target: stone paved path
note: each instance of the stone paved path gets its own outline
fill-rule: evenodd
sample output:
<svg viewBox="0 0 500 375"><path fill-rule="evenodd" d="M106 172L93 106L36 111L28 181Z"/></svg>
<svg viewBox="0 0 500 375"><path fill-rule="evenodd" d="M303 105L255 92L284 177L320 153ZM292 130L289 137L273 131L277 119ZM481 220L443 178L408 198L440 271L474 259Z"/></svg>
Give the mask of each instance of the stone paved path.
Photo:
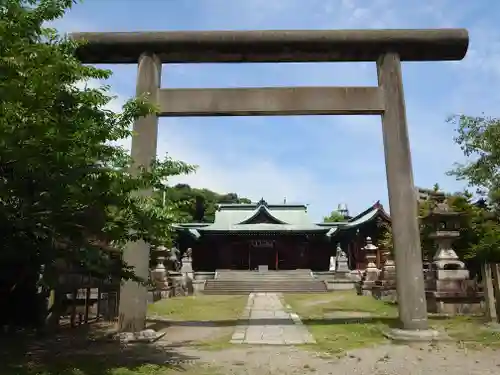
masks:
<svg viewBox="0 0 500 375"><path fill-rule="evenodd" d="M314 339L302 322L296 313L290 313L285 310L278 293L253 293L249 295L247 305L241 317L242 324L237 326L232 337L231 343L239 344L274 345L286 345L315 343Z"/></svg>

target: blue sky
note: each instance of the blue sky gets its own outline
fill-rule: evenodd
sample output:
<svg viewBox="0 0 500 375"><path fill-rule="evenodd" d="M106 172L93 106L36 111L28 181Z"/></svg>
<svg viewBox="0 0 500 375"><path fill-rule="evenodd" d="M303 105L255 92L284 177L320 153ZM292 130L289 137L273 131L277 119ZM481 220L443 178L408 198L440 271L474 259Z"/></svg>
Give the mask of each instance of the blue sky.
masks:
<svg viewBox="0 0 500 375"><path fill-rule="evenodd" d="M495 16L500 14L500 2L492 0L475 1L465 0L215 0L86 0L54 24L61 32L88 31L301 29L434 28L443 27L464 27L469 29L471 41L467 58L460 62L406 63L402 66L415 180L416 186L429 187L437 182L446 190L460 190L464 185L445 175L455 162L463 160L460 150L453 142L453 127L444 120L453 113L498 115L500 100L500 27ZM179 179L196 187L206 187L219 192L234 192L258 201L262 196L270 203L281 203L286 196L288 202L308 204L312 219L320 220L340 203L347 203L353 215L379 200L388 208L380 118L376 116L294 116L289 117L246 117L178 118L160 119L158 153L161 157L167 152L174 157L200 166L198 173ZM309 85L376 85L375 65L359 63L303 63L299 64L207 64L163 65L162 87L238 87ZM117 99L112 106L116 109L135 93L136 66L129 65L102 66L115 72L109 83Z"/></svg>

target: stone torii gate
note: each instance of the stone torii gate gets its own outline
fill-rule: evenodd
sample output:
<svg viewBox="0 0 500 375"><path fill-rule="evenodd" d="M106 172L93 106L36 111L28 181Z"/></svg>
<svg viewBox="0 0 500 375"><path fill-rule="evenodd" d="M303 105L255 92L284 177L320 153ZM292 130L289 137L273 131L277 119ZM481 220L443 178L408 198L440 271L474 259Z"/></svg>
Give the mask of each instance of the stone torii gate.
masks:
<svg viewBox="0 0 500 375"><path fill-rule="evenodd" d="M437 29L433 30L338 30L304 31L203 31L167 32L75 33L70 35L73 40L86 40L87 44L78 49L77 56L83 63L102 64L138 64L137 95L147 93L150 99L160 107L160 114L138 119L134 126L135 135L132 141L132 156L136 165L148 166L156 156L158 116L248 116L271 115L381 115L387 179L397 274L398 305L402 331L410 335L429 333L423 277L419 230L401 70L401 61L418 61L461 60L466 56L469 40L467 29ZM188 89L161 89L161 63L318 62L377 62L378 86L370 87L287 87ZM143 328L146 311L146 289L131 282L124 284L120 301L120 325L122 330L136 331ZM124 260L135 267L139 276L148 278L149 249L146 243L129 244L124 253Z"/></svg>

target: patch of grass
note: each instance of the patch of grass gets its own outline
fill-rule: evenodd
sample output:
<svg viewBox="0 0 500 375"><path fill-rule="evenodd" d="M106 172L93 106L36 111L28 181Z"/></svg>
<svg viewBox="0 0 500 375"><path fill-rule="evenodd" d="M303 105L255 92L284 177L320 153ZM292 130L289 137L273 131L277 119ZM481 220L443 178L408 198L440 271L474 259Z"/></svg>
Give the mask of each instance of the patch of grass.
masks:
<svg viewBox="0 0 500 375"><path fill-rule="evenodd" d="M381 330L388 325L394 325L397 321L397 311L396 307L368 296L359 296L353 291L339 291L327 295L323 294L304 294L300 295L288 294L284 296L285 302L299 315L314 337L318 344L308 346L314 350L319 350L329 353L339 353L359 347L374 345L386 341Z"/></svg>
<svg viewBox="0 0 500 375"><path fill-rule="evenodd" d="M450 337L461 345L466 346L471 349L475 348L479 349L485 347L500 348L500 333L490 329L484 323L484 318L480 316L460 316L447 318L436 316L429 316L430 324L433 329L444 330Z"/></svg>
<svg viewBox="0 0 500 375"><path fill-rule="evenodd" d="M219 327L218 334L213 338L206 340L201 340L189 345L198 347L203 350L222 350L231 346L230 340L235 326L247 302L248 297L239 295L233 296L220 296L198 295L200 296L180 297L162 300L148 306L149 315L162 317L174 321L209 322Z"/></svg>
<svg viewBox="0 0 500 375"><path fill-rule="evenodd" d="M392 304L377 300L370 296L359 296L353 291L338 291L324 295L326 293L318 294L288 294L284 295L285 302L290 304L293 309L298 309L310 315L321 316L329 312L342 312L340 311L351 312L356 311L371 314L376 314L384 316L397 316L397 307Z"/></svg>
<svg viewBox="0 0 500 375"><path fill-rule="evenodd" d="M161 300L148 306L148 312L152 317L154 315L173 320L202 321L210 321L237 320L246 305L248 296L223 296L197 295L199 296L177 297Z"/></svg>
<svg viewBox="0 0 500 375"><path fill-rule="evenodd" d="M370 296L358 296L354 291L339 291L326 295L320 294L284 295L284 301L299 315L318 343L309 347L314 350L321 350L328 353L338 353L357 348L387 342L382 333L383 329L398 326L398 316L397 305L377 300ZM461 345L471 348L478 348L489 347L500 348L500 332L495 332L487 328L482 317L472 316L447 317L430 314L429 319L431 328L444 331L455 341Z"/></svg>

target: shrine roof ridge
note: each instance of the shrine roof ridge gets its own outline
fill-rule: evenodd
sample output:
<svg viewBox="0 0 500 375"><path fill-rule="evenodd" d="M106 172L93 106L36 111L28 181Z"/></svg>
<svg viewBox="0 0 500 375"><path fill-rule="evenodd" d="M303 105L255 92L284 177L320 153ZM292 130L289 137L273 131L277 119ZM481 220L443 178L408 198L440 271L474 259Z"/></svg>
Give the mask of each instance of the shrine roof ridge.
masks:
<svg viewBox="0 0 500 375"><path fill-rule="evenodd" d="M260 202L253 203L245 203L241 204L237 203L222 203L217 205L220 211L221 209L250 210L254 210L263 204ZM269 204L265 203L265 206L270 209L302 209L307 210L307 205L303 204Z"/></svg>
<svg viewBox="0 0 500 375"><path fill-rule="evenodd" d="M70 39L87 43L78 47L76 54L83 63L136 64L144 52L155 53L163 63L260 62L324 62L347 61L376 61L382 53L391 52L399 53L401 61L441 61L462 60L465 56L470 42L467 29L387 29L383 30L263 30L241 31L169 31L127 32L78 32L69 34Z"/></svg>

